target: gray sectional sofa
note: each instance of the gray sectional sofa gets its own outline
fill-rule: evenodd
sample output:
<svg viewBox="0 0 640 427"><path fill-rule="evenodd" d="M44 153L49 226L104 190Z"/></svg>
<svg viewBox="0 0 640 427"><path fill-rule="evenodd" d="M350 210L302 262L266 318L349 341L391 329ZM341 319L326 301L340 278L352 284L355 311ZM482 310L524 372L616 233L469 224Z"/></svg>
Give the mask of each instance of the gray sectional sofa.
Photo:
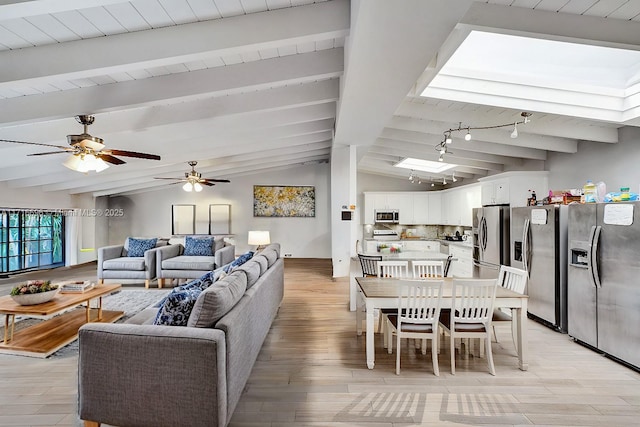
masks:
<svg viewBox="0 0 640 427"><path fill-rule="evenodd" d="M79 414L85 425L146 426L160 427L191 426L225 427L229 422L266 336L275 317L284 295L284 267L279 244L271 244L247 262L210 286L198 296L186 327L152 325L157 308L149 308L123 324L88 323L79 330Z"/></svg>
<svg viewBox="0 0 640 427"><path fill-rule="evenodd" d="M235 246L226 244L223 238L218 236L212 241L211 256L197 256L185 254L185 243L184 239L187 237L202 238L201 237L209 238L212 236L184 236L180 238L173 238L169 240L169 245L162 248L157 252L156 269L156 275L158 282L158 287L162 288L166 280L179 279L195 279L200 277L208 272L227 264L235 259Z"/></svg>

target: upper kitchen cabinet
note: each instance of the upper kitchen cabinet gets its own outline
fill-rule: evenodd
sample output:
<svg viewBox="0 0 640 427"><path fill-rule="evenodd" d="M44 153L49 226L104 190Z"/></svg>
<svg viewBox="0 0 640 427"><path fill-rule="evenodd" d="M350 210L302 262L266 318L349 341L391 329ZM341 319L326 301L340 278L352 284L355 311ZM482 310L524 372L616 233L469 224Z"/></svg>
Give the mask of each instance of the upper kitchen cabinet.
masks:
<svg viewBox="0 0 640 427"><path fill-rule="evenodd" d="M432 196L433 192L364 192L364 224L373 224L375 221L375 211L383 209L388 210L398 210L399 214L399 224L407 225L418 224L439 224L440 196ZM433 214L434 207L437 207L438 215Z"/></svg>
<svg viewBox="0 0 640 427"><path fill-rule="evenodd" d="M543 198L547 194L549 189L548 182L548 171L515 171L513 172L507 172L478 179L481 183L481 198L483 206L489 205L508 204L512 207L527 206L527 200L531 195L531 191L535 191L538 198Z"/></svg>
<svg viewBox="0 0 640 427"><path fill-rule="evenodd" d="M440 224L446 225L467 226L472 226L472 209L481 206L481 186L478 184L474 184L441 191L442 202L441 217Z"/></svg>

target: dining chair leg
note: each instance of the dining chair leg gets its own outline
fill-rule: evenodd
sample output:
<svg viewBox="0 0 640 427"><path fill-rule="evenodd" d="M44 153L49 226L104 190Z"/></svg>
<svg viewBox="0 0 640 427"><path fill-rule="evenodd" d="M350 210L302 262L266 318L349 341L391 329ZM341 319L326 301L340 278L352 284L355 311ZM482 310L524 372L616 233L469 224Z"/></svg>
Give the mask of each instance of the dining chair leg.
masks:
<svg viewBox="0 0 640 427"><path fill-rule="evenodd" d="M496 375L491 346L491 339L490 334L487 334L485 340L486 345L487 349L486 351L487 353L487 359L490 373L494 376Z"/></svg>
<svg viewBox="0 0 640 427"><path fill-rule="evenodd" d="M427 339L423 339L422 342L421 347L421 351L424 356L426 353L427 343Z"/></svg>
<svg viewBox="0 0 640 427"><path fill-rule="evenodd" d="M392 354L393 348L393 334L391 330L391 324L389 320L387 320L387 324L385 326L387 329L387 341L386 345L388 353L388 354Z"/></svg>
<svg viewBox="0 0 640 427"><path fill-rule="evenodd" d="M437 343L439 335L438 331L437 330L433 332L432 341L432 359L434 374L439 377L439 371L438 354L439 352Z"/></svg>
<svg viewBox="0 0 640 427"><path fill-rule="evenodd" d="M400 360L401 354L400 356L401 350L400 352L401 346L401 340L399 332L395 335L397 336L396 345L396 375L400 375Z"/></svg>
<svg viewBox="0 0 640 427"><path fill-rule="evenodd" d="M452 375L455 375L455 340L453 334L451 334L450 337L450 347L451 367L451 371Z"/></svg>

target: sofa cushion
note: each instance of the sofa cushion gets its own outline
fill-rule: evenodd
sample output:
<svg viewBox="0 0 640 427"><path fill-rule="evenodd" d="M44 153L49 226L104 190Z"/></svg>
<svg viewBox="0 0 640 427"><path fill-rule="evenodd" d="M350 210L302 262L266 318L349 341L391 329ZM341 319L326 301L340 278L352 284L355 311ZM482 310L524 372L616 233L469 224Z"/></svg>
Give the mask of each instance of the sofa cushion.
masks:
<svg viewBox="0 0 640 427"><path fill-rule="evenodd" d="M168 295L163 304L159 309L153 325L187 326L188 320L198 296L203 292L198 286L194 288L184 289L176 292L172 292Z"/></svg>
<svg viewBox="0 0 640 427"><path fill-rule="evenodd" d="M267 248L260 253L267 259L268 263L268 267L270 267L277 261L278 257L278 255L276 251L272 249Z"/></svg>
<svg viewBox="0 0 640 427"><path fill-rule="evenodd" d="M186 236L185 242L185 246L184 255L189 256L213 256L213 250L214 238L195 238L190 236Z"/></svg>
<svg viewBox="0 0 640 427"><path fill-rule="evenodd" d="M183 255L171 258L162 261L162 270L200 270L204 271L209 270L213 270L215 266L215 257L211 256L188 256Z"/></svg>
<svg viewBox="0 0 640 427"><path fill-rule="evenodd" d="M236 271L219 280L200 294L193 308L187 324L190 327L200 327L204 328L213 327L217 321L225 315L242 297L246 289L247 281L247 277L245 273L241 271Z"/></svg>
<svg viewBox="0 0 640 427"><path fill-rule="evenodd" d="M123 257L111 259L103 261L102 266L103 270L110 270L145 271L145 262L144 257L136 257L126 256L128 257Z"/></svg>
<svg viewBox="0 0 640 427"><path fill-rule="evenodd" d="M251 260L236 268L237 270L246 272L247 278L247 289L251 288L258 280L261 274L260 275L261 268L259 263L253 260Z"/></svg>
<svg viewBox="0 0 640 427"><path fill-rule="evenodd" d="M157 238L146 239L142 239L128 238L128 244L127 255L130 257L143 257L145 252L156 247Z"/></svg>
<svg viewBox="0 0 640 427"><path fill-rule="evenodd" d="M253 259L260 267L260 275L262 275L267 271L268 267L268 262L267 258L260 254L257 255L253 257Z"/></svg>
<svg viewBox="0 0 640 427"><path fill-rule="evenodd" d="M280 256L280 244L276 242L268 245L264 248L265 252L267 250L273 250L277 253L278 259Z"/></svg>

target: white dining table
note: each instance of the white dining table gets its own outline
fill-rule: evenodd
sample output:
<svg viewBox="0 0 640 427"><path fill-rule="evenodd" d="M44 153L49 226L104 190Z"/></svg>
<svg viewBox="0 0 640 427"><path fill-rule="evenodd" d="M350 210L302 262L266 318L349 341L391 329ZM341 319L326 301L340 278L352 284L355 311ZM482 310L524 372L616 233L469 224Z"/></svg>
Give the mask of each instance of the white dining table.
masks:
<svg viewBox="0 0 640 427"><path fill-rule="evenodd" d="M384 308L398 308L398 285L407 280L399 279L368 277L357 277L358 293L356 312L356 327L357 335L362 335L362 316L364 307L366 314L366 360L368 369L373 369L375 365L374 324L374 310ZM508 289L497 286L494 308L507 308L512 310L512 320L515 324L516 337L515 341L518 358L518 367L525 372L528 368L526 327L527 315L527 306L528 296L519 294ZM453 278L444 278L442 308L452 308L452 284Z"/></svg>

